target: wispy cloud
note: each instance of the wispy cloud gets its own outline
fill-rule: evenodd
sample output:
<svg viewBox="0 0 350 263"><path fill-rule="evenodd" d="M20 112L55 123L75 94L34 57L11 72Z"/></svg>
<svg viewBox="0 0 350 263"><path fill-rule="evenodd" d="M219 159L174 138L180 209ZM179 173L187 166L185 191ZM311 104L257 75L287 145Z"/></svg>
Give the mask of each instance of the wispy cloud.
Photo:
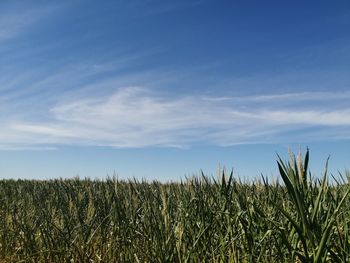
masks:
<svg viewBox="0 0 350 263"><path fill-rule="evenodd" d="M273 101L277 102L279 100L284 103L289 102L296 102L315 101L319 101L330 100L344 100L350 98L350 92L345 91L345 92L336 91L331 93L329 92L304 92L292 93L274 94L250 96L230 97L229 96L225 97L208 97L204 99L211 101L239 101L248 102L246 101L255 102L263 102L265 103L269 101Z"/></svg>
<svg viewBox="0 0 350 263"><path fill-rule="evenodd" d="M2 41L9 40L16 37L22 33L28 28L50 14L50 12L54 9L52 5L50 7L46 6L38 6L35 8L15 8L13 11L12 8L6 8L0 11L0 42Z"/></svg>
<svg viewBox="0 0 350 263"><path fill-rule="evenodd" d="M155 15L162 14L174 11L181 9L198 6L199 5L204 3L208 1L206 0L201 0L181 1L175 1L177 2L169 1L157 1L152 0L148 1L141 1L138 5L139 8L142 7L144 11L144 15L148 16L151 15Z"/></svg>
<svg viewBox="0 0 350 263"><path fill-rule="evenodd" d="M27 25L33 23L31 22L35 21L35 17L25 13L23 14L19 14L1 15L0 20L0 41L6 40L11 38L15 36L21 32Z"/></svg>
<svg viewBox="0 0 350 263"><path fill-rule="evenodd" d="M189 96L181 97L168 97L140 87L129 87L119 89L109 96L93 97L87 97L59 103L51 107L50 115L46 121L31 122L24 120L8 120L0 130L0 147L34 147L64 144L77 145L95 145L117 147L145 147L149 146L180 147L198 144L214 144L223 146L246 143L268 143L301 142L313 140L334 139L347 139L346 134L350 127L350 107L344 103L350 96L347 92L336 94L322 92L322 93L279 94L272 95L222 98ZM303 104L298 103L299 99L304 100Z"/></svg>

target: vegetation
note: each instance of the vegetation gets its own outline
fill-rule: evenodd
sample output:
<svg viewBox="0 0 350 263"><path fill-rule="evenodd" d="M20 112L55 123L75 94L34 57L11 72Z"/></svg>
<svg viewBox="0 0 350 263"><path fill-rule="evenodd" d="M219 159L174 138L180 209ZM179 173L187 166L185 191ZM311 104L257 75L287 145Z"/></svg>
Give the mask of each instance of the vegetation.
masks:
<svg viewBox="0 0 350 263"><path fill-rule="evenodd" d="M341 180L331 184L327 175L327 166L323 179L313 178L308 171L309 152L304 159L292 155L288 163L278 158L278 165L283 183L269 183L266 177L249 184L235 179L233 175L223 173L219 180L204 176L192 178L180 183L162 184L158 182L118 181L115 177L105 181L79 180L50 180L46 181L12 180L0 180L0 262L268 262L346 262L350 260L350 211L349 186L340 175Z"/></svg>

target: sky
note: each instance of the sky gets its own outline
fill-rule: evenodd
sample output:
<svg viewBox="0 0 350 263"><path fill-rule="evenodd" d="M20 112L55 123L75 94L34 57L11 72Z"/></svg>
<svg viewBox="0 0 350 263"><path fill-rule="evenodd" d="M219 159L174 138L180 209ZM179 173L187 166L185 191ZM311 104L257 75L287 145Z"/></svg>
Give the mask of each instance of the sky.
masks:
<svg viewBox="0 0 350 263"><path fill-rule="evenodd" d="M0 0L0 178L18 178L37 179L82 177L103 178L114 173L121 179L135 178L160 181L177 180L203 172L214 177L219 169L233 169L235 176L249 180L260 176L277 176L276 153L287 159L289 147L294 150L310 148L312 171L320 175L329 154L331 172L335 173L350 168L350 1L276 1L170 0L101 1L79 0L62 1Z"/></svg>

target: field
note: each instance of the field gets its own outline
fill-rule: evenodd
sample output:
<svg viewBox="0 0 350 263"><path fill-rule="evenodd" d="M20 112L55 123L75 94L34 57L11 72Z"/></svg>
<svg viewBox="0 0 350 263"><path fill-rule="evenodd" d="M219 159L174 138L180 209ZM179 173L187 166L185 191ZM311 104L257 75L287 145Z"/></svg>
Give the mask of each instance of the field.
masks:
<svg viewBox="0 0 350 263"><path fill-rule="evenodd" d="M210 178L203 175L188 179L180 183L163 184L158 182L132 181L120 181L113 177L102 181L84 179L35 181L27 180L0 180L0 262L329 262L346 262L350 260L350 200L347 174L339 175L336 182L326 171L323 178L314 178L308 171L309 152L304 157L291 155L289 162L278 159L280 174L280 183L267 181L264 177L249 183L242 182L231 174L222 173L218 179Z"/></svg>

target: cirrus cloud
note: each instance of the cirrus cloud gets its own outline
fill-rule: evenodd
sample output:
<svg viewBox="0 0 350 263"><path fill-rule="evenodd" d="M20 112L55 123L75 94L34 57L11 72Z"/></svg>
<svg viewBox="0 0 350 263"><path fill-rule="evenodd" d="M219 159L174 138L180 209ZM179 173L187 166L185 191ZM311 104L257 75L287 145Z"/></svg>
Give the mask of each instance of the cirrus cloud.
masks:
<svg viewBox="0 0 350 263"><path fill-rule="evenodd" d="M88 145L118 147L146 147L150 146L173 147L183 147L199 144L212 144L225 146L229 145L255 143L270 143L303 142L312 140L335 139L349 139L348 133L350 126L350 107L344 102L350 97L350 93L325 93L276 94L260 96L234 97L219 98L200 96L168 97L140 87L127 87L116 90L111 96L96 97L87 97L59 103L51 107L48 119L43 121L9 120L3 125L0 131L0 147L4 148L19 147L34 147L65 144L72 145ZM301 107L300 100L304 102Z"/></svg>

